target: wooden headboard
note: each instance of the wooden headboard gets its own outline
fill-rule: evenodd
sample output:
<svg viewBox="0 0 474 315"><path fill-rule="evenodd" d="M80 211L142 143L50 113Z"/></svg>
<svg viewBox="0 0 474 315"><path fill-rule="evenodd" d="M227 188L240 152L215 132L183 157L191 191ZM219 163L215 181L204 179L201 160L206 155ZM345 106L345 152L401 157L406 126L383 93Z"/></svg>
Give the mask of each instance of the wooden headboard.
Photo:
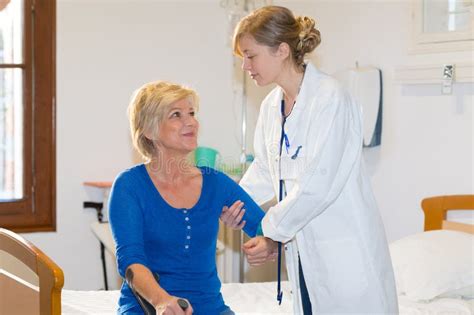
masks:
<svg viewBox="0 0 474 315"><path fill-rule="evenodd" d="M468 233L474 234L474 225L448 221L446 221L448 210L474 210L474 195L449 195L447 196L439 196L423 199L421 205L425 215L424 228L425 231L444 229L462 231Z"/></svg>
<svg viewBox="0 0 474 315"><path fill-rule="evenodd" d="M39 288L28 284L9 273L2 270L0 265L0 314L20 314L61 315L61 292L64 282L64 278L63 271L47 256L35 246L18 235L6 229L0 228L0 249L10 255L15 257L38 276L39 280Z"/></svg>

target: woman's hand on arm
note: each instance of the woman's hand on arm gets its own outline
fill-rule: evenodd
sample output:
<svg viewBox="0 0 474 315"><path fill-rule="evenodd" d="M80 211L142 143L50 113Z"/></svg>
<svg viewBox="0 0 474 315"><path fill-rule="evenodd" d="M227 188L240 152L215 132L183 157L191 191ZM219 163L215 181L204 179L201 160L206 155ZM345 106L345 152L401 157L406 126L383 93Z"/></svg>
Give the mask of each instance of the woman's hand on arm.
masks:
<svg viewBox="0 0 474 315"><path fill-rule="evenodd" d="M278 243L268 238L262 236L258 236L253 238L246 242L243 246L243 251L245 252L248 261L250 265L255 266L261 265L270 260L274 260L277 256L277 249Z"/></svg>
<svg viewBox="0 0 474 315"><path fill-rule="evenodd" d="M245 220L242 220L245 213L245 209L243 209L244 203L239 200L238 200L230 207L224 206L222 210L222 212L220 216L221 221L227 226L231 228L240 230L241 229L245 226L246 222Z"/></svg>

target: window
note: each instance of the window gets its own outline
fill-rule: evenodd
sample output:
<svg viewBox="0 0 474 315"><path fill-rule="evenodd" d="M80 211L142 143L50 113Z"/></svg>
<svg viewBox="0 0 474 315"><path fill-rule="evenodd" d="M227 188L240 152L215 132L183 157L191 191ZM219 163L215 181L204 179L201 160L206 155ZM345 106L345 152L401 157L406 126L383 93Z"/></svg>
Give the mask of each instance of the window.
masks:
<svg viewBox="0 0 474 315"><path fill-rule="evenodd" d="M412 16L413 28L411 46L410 52L415 53L433 53L468 50L472 50L474 38L474 4L473 0L412 0Z"/></svg>
<svg viewBox="0 0 474 315"><path fill-rule="evenodd" d="M1 0L0 5L0 226L20 232L43 231L55 230L55 102L55 0Z"/></svg>

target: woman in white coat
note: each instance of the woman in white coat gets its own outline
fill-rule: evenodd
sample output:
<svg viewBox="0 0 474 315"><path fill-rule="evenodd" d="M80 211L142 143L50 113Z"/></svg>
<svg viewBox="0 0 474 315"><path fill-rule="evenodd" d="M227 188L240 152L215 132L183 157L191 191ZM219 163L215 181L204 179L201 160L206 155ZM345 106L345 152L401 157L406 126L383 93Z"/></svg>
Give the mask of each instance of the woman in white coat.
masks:
<svg viewBox="0 0 474 315"><path fill-rule="evenodd" d="M391 314L399 312L392 266L384 230L369 183L362 166L362 125L360 108L336 80L321 72L310 63L304 64L304 56L316 48L320 41L320 32L314 28L314 20L307 17L296 17L284 7L268 6L257 10L242 19L237 26L234 35L234 52L243 59L243 67L258 86L277 85L263 101L256 128L254 145L255 159L244 176L240 184L259 205L277 196L279 202L269 209L262 222L263 237L251 240L243 246L250 264L259 264L274 257L274 247L268 239L282 243L286 251L287 271L292 288L295 314L333 314L346 313L369 314ZM236 226L235 215L227 213L222 216L224 222Z"/></svg>

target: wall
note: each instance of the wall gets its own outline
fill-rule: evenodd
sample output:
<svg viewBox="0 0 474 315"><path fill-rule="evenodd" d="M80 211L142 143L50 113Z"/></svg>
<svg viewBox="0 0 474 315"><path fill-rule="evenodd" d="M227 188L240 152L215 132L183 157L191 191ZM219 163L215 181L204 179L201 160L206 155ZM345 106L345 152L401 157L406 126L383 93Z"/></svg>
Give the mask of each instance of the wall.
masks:
<svg viewBox="0 0 474 315"><path fill-rule="evenodd" d="M57 123L57 233L24 234L64 268L67 289L97 289L103 287L98 244L88 227L96 218L92 210L82 210L82 202L87 199L100 199L98 192L86 191L82 185L85 180L111 180L119 172L133 163L125 112L130 93L140 85L150 80L163 79L186 83L197 89L201 97L201 144L216 147L224 156L237 158L239 153L239 107L233 104L231 75L232 61L227 30L227 15L217 1L152 1L69 0L58 2L57 33ZM393 83L393 73L396 66L422 63L431 64L469 60L470 53L458 53L411 56L407 54L410 26L409 1L273 1L317 18L323 36L323 43L311 59L325 71L331 73L353 66L356 60L362 65L373 65L382 69L384 76L384 120L382 146L365 152L366 163L390 241L422 230L422 214L418 207L421 198L431 195L453 193L473 193L473 138L472 86L464 87L468 96L440 96L438 86L401 86ZM269 88L261 89L248 82L248 142L250 146L259 103Z"/></svg>
<svg viewBox="0 0 474 315"><path fill-rule="evenodd" d="M132 164L133 157L129 137L126 110L131 92L142 84L152 80L165 79L187 84L199 91L201 102L200 120L202 125L200 139L201 144L218 148L226 156L236 156L240 148L235 138L238 133L232 108L231 67L232 61L229 47L225 45L228 35L225 28L227 16L217 2L192 2L188 3L156 1L72 1L58 1L57 17L57 233L26 233L25 237L39 246L63 268L66 276L65 287L77 289L97 289L103 287L98 243L90 231L90 223L96 220L94 210L82 210L82 202L89 199L100 199L98 192L87 192L81 183L88 181L112 180L119 172Z"/></svg>

